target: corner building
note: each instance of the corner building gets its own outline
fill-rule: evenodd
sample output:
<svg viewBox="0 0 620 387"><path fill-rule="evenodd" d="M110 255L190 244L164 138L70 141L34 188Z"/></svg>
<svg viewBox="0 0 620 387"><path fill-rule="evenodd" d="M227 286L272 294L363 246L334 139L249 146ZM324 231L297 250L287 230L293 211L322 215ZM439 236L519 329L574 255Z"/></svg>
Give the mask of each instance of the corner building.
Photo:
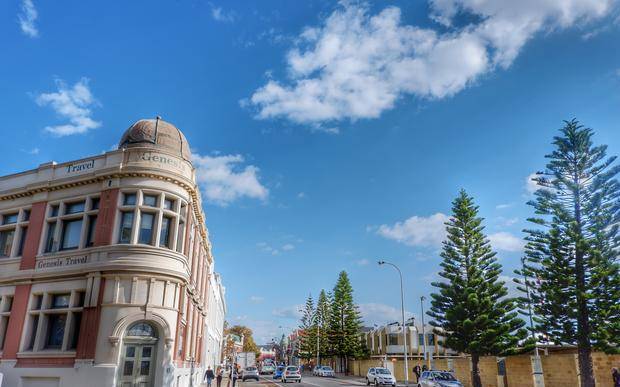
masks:
<svg viewBox="0 0 620 387"><path fill-rule="evenodd" d="M31 170L0 178L0 373L4 374L3 386L18 387L99 387L198 386L204 371L207 334L209 282L220 281L213 269L213 258L188 142L174 125L158 119L137 121L124 133L116 150L92 157L60 164L48 163Z"/></svg>

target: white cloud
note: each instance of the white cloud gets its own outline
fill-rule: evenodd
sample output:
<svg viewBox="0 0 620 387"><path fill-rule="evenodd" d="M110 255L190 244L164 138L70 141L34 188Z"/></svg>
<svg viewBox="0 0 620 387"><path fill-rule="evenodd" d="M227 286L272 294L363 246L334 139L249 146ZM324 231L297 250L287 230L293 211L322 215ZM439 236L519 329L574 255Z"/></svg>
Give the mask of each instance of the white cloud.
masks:
<svg viewBox="0 0 620 387"><path fill-rule="evenodd" d="M275 247L271 245L266 242L260 242L255 245L262 251L268 253L272 255L278 255L282 252L291 251L295 249L295 245L291 243L287 243L283 245L280 247Z"/></svg>
<svg viewBox="0 0 620 387"><path fill-rule="evenodd" d="M512 234L505 232L499 232L492 234L488 235L491 244L494 249L499 250L511 252L519 252L523 250L524 244L522 240Z"/></svg>
<svg viewBox="0 0 620 387"><path fill-rule="evenodd" d="M537 177L537 173L532 173L526 177L525 186L525 190L526 190L528 194L532 194L536 192L537 190L541 188L533 179L533 178Z"/></svg>
<svg viewBox="0 0 620 387"><path fill-rule="evenodd" d="M359 305L359 310L361 314L364 325L372 327L374 325L381 325L397 321L401 321L402 317L401 313L401 309L389 305L378 303L364 303ZM405 309L405 319L410 318L413 314Z"/></svg>
<svg viewBox="0 0 620 387"><path fill-rule="evenodd" d="M196 168L196 178L206 198L211 202L221 206L225 206L238 199L245 197L255 199L266 200L269 194L268 189L260 183L258 174L259 170L256 166L248 165L244 167L240 166L244 161L244 157L240 155L202 156L194 153L193 158L193 163Z"/></svg>
<svg viewBox="0 0 620 387"><path fill-rule="evenodd" d="M378 228L377 233L385 238L395 240L410 246L439 246L443 240L446 234L445 227L445 223L449 220L448 216L442 213L437 213L428 217L423 217L413 216L407 219L403 222L398 222L391 226L383 224Z"/></svg>
<svg viewBox="0 0 620 387"><path fill-rule="evenodd" d="M408 94L427 99L441 99L457 93L497 67L506 68L510 66L527 41L538 33L565 28L607 15L612 7L612 0L555 0L533 1L495 0L431 0L431 17L444 25L444 32L434 29L402 24L400 8L389 6L373 16L365 3L343 1L319 26L306 28L298 37L296 45L287 54L286 59L289 81L270 80L251 95L250 102L258 111L256 118L285 118L297 123L316 123L347 119L351 120L377 118L385 111L393 108L398 99ZM460 14L469 16L474 22L465 26L455 26L454 19Z"/></svg>
<svg viewBox="0 0 620 387"><path fill-rule="evenodd" d="M370 261L369 260L364 258L364 259L357 260L356 263L357 265L361 266L365 266L369 265Z"/></svg>
<svg viewBox="0 0 620 387"><path fill-rule="evenodd" d="M285 251L289 251L294 249L296 247L292 244L288 243L286 244L284 244L281 248L281 250Z"/></svg>
<svg viewBox="0 0 620 387"><path fill-rule="evenodd" d="M35 100L39 106L50 106L60 117L68 119L70 123L62 125L44 127L44 130L56 136L61 137L76 134L82 134L101 126L101 122L95 121L91 118L91 107L98 103L90 91L87 78L82 78L70 88L61 80L56 80L57 92L43 93L37 96Z"/></svg>
<svg viewBox="0 0 620 387"><path fill-rule="evenodd" d="M236 18L236 14L232 11L227 11L222 8L223 7L218 7L210 3L211 9L211 15L214 20L221 22L233 22Z"/></svg>
<svg viewBox="0 0 620 387"><path fill-rule="evenodd" d="M303 192L299 192L297 195L298 200L299 199L303 199L306 198L306 194Z"/></svg>
<svg viewBox="0 0 620 387"><path fill-rule="evenodd" d="M509 208L513 206L515 204L513 203L504 203L496 205L496 209L500 210L503 209Z"/></svg>
<svg viewBox="0 0 620 387"><path fill-rule="evenodd" d="M256 304L261 303L264 301L264 297L255 295L250 296L250 298L251 302Z"/></svg>
<svg viewBox="0 0 620 387"><path fill-rule="evenodd" d="M299 304L287 307L277 308L272 310L272 315L278 317L286 318L291 319L301 319L303 312L302 314L301 310L304 306Z"/></svg>
<svg viewBox="0 0 620 387"><path fill-rule="evenodd" d="M35 24L35 22L38 16L38 13L36 9L32 0L22 0L21 7L21 12L18 16L18 21L21 29L24 34L28 36L33 38L38 36L38 30Z"/></svg>

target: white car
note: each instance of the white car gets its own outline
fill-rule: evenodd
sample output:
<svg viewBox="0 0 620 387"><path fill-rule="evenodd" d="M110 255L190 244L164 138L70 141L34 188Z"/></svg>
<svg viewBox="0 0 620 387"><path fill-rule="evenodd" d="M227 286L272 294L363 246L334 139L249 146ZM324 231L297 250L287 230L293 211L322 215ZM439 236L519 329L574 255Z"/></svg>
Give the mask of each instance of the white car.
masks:
<svg viewBox="0 0 620 387"><path fill-rule="evenodd" d="M378 367L374 367L369 369L366 377L366 385L374 384L375 386L386 385L391 385L392 387L396 387L396 380L389 370L386 368Z"/></svg>
<svg viewBox="0 0 620 387"><path fill-rule="evenodd" d="M456 379L451 373L443 371L426 371L421 374L420 379L418 383L418 387L461 387L464 385Z"/></svg>
<svg viewBox="0 0 620 387"><path fill-rule="evenodd" d="M255 381L259 381L259 373L257 368L252 366L245 368L242 373L242 381L245 381L249 379L254 379Z"/></svg>
<svg viewBox="0 0 620 387"><path fill-rule="evenodd" d="M317 366L313 368L312 374L315 376L319 376L320 370L321 370L323 366Z"/></svg>
<svg viewBox="0 0 620 387"><path fill-rule="evenodd" d="M326 377L335 377L335 373L333 369L331 367L327 366L322 366L318 372L317 371L317 376Z"/></svg>
<svg viewBox="0 0 620 387"><path fill-rule="evenodd" d="M287 366L282 373L282 379L281 379L283 383L287 383L289 381L296 381L300 384L302 379L299 367L295 366Z"/></svg>

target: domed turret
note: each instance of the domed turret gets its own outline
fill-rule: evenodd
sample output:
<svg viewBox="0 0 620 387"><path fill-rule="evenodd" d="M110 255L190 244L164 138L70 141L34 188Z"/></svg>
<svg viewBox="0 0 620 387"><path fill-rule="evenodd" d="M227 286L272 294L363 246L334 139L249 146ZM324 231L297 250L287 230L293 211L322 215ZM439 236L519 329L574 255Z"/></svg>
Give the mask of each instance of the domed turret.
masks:
<svg viewBox="0 0 620 387"><path fill-rule="evenodd" d="M177 156L191 162L191 154L188 142L182 132L173 125L158 117L155 119L143 119L136 122L127 129L120 140L118 148L147 147L162 150Z"/></svg>

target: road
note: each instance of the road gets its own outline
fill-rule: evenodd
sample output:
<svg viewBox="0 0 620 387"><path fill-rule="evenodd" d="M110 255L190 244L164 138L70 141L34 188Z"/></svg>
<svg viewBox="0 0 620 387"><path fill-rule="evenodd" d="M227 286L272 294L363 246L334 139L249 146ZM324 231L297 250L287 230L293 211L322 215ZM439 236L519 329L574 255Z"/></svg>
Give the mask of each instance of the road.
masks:
<svg viewBox="0 0 620 387"><path fill-rule="evenodd" d="M304 374L301 383L294 382L284 383L278 380L274 380L271 376L261 376L261 378L258 382L251 380L245 382L237 383L237 387L332 387L355 386L365 386L365 383L359 381L339 378L327 378L312 376L308 374Z"/></svg>

